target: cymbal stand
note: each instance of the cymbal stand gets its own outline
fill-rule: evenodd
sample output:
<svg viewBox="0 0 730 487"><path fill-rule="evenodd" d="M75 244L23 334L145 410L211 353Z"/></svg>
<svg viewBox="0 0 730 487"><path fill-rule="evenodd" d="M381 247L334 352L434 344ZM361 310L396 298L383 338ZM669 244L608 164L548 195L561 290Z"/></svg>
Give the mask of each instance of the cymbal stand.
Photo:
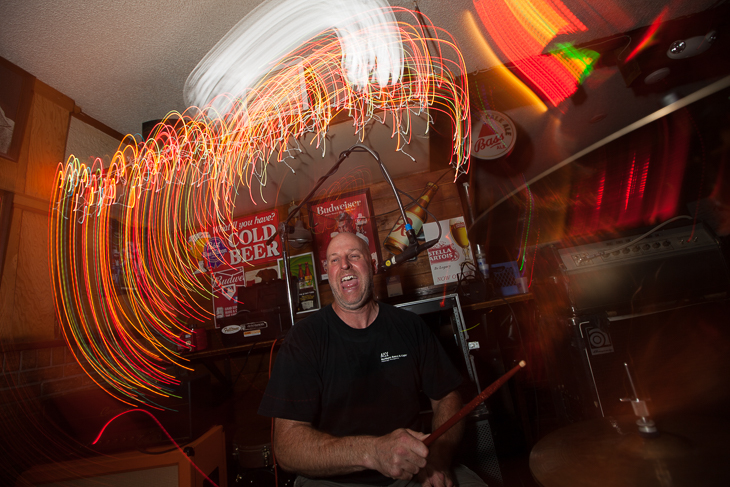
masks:
<svg viewBox="0 0 730 487"><path fill-rule="evenodd" d="M633 398L621 398L620 402L631 402L632 407L635 415L639 418L636 422L639 430L639 434L643 436L656 436L658 432L655 423L651 418L645 400L639 399L632 376L627 363L625 361L624 365L633 393Z"/></svg>

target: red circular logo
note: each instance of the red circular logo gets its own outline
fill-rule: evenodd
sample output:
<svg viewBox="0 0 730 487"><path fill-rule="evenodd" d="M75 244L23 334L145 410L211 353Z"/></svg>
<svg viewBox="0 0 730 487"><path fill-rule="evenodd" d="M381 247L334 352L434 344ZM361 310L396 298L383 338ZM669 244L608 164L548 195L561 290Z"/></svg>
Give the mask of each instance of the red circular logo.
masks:
<svg viewBox="0 0 730 487"><path fill-rule="evenodd" d="M497 111L486 111L481 113L480 118L473 123L472 132L472 155L478 158L487 160L496 159L509 154L512 150L515 144L516 136L516 127L509 117Z"/></svg>

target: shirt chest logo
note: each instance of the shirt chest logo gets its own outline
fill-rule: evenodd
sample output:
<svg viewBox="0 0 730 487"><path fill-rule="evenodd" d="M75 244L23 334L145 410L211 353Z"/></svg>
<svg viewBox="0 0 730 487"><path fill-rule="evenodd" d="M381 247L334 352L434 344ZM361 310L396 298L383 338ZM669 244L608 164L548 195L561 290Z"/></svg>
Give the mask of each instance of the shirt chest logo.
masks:
<svg viewBox="0 0 730 487"><path fill-rule="evenodd" d="M380 355L381 363L389 362L403 358L404 358L408 355L406 354L398 354L392 355L391 356L389 352L382 352Z"/></svg>

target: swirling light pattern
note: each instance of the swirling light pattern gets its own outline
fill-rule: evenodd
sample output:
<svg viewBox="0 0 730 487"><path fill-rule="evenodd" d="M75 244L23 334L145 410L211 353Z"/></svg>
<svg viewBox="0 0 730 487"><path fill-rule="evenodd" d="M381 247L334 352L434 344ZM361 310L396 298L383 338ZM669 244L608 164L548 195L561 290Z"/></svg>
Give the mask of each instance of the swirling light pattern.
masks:
<svg viewBox="0 0 730 487"><path fill-rule="evenodd" d="M595 51L583 50L567 45L559 46L556 52L542 56L542 51L556 35L588 30L586 26L559 0L548 1L542 0L473 0L473 4L483 24L498 47L515 66L543 95L555 107L575 92L578 86L590 72L590 68L599 56Z"/></svg>
<svg viewBox="0 0 730 487"><path fill-rule="evenodd" d="M176 350L181 332L189 331L189 323L209 319L210 278L199 272L198 262L206 244L190 236L199 236L212 226L232 222L236 195L245 190L254 201L267 181L267 164L286 161L306 134L313 134L312 143L323 148L328 125L335 115L342 112L352 119L354 133L362 138L367 122L390 120L400 150L411 137L410 118L430 109L444 112L453 126L452 164L457 175L468 170L470 140L468 96L464 63L452 37L432 25L424 30L410 10L367 11L333 29L322 30L272 64L266 75L245 89L226 94L204 89L212 98L206 106L171 114L141 144L128 135L107 166L99 160L88 166L72 156L57 169L50 220L51 272L57 312L65 337L81 366L104 390L124 402L164 409L166 396L174 395L177 381L166 365L184 365L185 360ZM385 47L391 60L397 50L400 66L385 74L382 54ZM348 48L355 45L366 64L353 69ZM374 39L386 31L392 40L386 47ZM344 43L337 32L349 32ZM394 14L413 22L396 21ZM436 32L428 39L423 32Z"/></svg>
<svg viewBox="0 0 730 487"><path fill-rule="evenodd" d="M395 15L386 0L362 0L346 2L334 2L330 0L286 0L277 2L264 2L242 20L209 52L188 77L184 89L185 102L190 106L210 106L220 112L228 110L225 104L228 100L215 97L222 94L241 94L255 84L262 74L272 68L272 62L297 49L309 39L330 28L341 41L345 73L350 84L362 88L374 81L381 87L398 82L403 74L403 57Z"/></svg>

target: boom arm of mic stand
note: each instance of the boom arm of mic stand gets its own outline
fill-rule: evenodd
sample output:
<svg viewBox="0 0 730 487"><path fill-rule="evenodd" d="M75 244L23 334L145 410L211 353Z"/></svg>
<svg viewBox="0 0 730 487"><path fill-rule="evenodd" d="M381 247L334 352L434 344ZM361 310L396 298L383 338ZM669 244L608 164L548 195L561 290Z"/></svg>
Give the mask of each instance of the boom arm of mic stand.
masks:
<svg viewBox="0 0 730 487"><path fill-rule="evenodd" d="M393 192L401 214L409 239L409 244L412 245L417 243L417 237L408 220L397 190L389 174L381 161L377 152L363 145L357 144L353 147L360 147L370 153L372 157L376 160L385 179L389 184Z"/></svg>
<svg viewBox="0 0 730 487"><path fill-rule="evenodd" d="M289 222L313 196L322 184L337 171L342 162L353 152L358 151L358 152L367 151L377 162L386 180L390 185L393 191L401 213L404 222L408 222L400 199L394 184L376 152L365 146L360 144L355 145L344 151L340 155L337 161L327 173L319 179L310 192L305 196L297 207L290 211L286 220L279 225L279 229L265 242L268 247L278 234L282 240L282 255L284 263L284 269L289 306L289 311L291 326L294 326L294 303L292 298L291 271L289 267L288 244L288 226ZM416 239L415 234L411 228L408 239L415 243Z"/></svg>
<svg viewBox="0 0 730 487"><path fill-rule="evenodd" d="M303 205L310 201L315 192L324 182L328 178L335 173L341 164L349 155L353 151L353 147L341 153L338 159L329 172L320 178L313 188L304 198L296 208L289 212L288 216L284 222L280 223L278 231L273 234L266 242L267 246L271 244L277 235L280 235L282 240L282 254L284 265L284 270L289 308L289 316L292 328L295 323L295 315L294 304L292 296L293 291L291 280L291 271L289 263L288 246L288 229L290 220L298 214Z"/></svg>

